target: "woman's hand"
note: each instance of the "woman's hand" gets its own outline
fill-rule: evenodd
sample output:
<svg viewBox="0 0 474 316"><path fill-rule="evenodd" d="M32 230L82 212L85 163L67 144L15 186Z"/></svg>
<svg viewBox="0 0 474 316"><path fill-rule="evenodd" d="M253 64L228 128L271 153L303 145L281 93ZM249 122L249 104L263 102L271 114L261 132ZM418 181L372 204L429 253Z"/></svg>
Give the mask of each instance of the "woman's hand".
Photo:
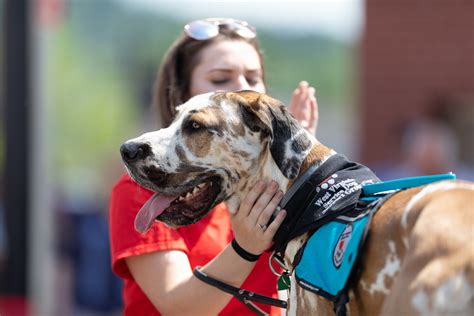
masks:
<svg viewBox="0 0 474 316"><path fill-rule="evenodd" d="M318 121L319 117L317 101L315 95L315 88L309 86L308 82L304 81L301 81L298 87L294 90L289 108L289 110L302 126L306 129L313 135L315 135Z"/></svg>
<svg viewBox="0 0 474 316"><path fill-rule="evenodd" d="M228 294L216 288L212 287L194 277L189 259L186 253L180 250L163 250L126 258L126 263L133 277L145 294L159 311L164 315L216 315L227 305L231 298ZM283 195L275 181L267 182L259 181L243 200L236 214L232 215L231 219L235 238L241 247L252 254L259 255L271 246L273 237L285 217L286 212L282 210L276 216L272 223L267 224L273 212L279 203ZM236 262L238 255L229 244L223 251L203 267L204 272L217 279L234 286L240 287L255 266L255 262L243 260ZM265 231L258 224L269 226ZM186 304L193 301L192 305Z"/></svg>
<svg viewBox="0 0 474 316"><path fill-rule="evenodd" d="M274 181L267 183L263 181L259 181L250 191L243 200L237 212L231 217L231 221L236 241L243 249L250 253L257 255L262 253L271 246L273 237L286 216L286 210L280 210L273 221L269 223L271 217L283 196L283 192L278 189L278 184Z"/></svg>

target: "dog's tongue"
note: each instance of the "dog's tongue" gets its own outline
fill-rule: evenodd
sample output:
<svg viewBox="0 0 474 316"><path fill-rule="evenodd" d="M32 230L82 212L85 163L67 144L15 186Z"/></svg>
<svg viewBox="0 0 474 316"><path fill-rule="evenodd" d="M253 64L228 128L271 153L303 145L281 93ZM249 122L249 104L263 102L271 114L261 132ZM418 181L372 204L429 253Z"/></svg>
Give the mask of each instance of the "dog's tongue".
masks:
<svg viewBox="0 0 474 316"><path fill-rule="evenodd" d="M142 207L137 214L135 220L135 229L141 233L145 233L151 226L155 218L161 214L170 204L177 196L165 196L155 193Z"/></svg>

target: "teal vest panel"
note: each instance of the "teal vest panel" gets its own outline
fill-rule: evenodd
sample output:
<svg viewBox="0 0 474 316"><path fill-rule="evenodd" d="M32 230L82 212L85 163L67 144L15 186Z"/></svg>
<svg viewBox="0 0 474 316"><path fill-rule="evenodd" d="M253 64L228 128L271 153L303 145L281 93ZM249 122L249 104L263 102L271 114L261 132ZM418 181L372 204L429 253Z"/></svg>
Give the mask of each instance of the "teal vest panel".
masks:
<svg viewBox="0 0 474 316"><path fill-rule="evenodd" d="M296 265L295 272L296 279L300 286L315 293L332 300L344 289L350 276L353 267L356 261L367 224L369 223L370 213L351 222L345 222L336 220L328 223L319 228L308 240L303 249L299 261Z"/></svg>

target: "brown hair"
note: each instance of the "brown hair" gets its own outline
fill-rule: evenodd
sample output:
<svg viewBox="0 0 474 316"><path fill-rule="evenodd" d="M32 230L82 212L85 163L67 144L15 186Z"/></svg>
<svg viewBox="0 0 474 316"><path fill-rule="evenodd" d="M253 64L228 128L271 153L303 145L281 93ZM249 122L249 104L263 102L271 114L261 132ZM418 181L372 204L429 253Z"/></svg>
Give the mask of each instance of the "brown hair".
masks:
<svg viewBox="0 0 474 316"><path fill-rule="evenodd" d="M259 56L263 74L264 74L263 57L256 38L250 39L243 38L234 32L225 28L221 28L217 36L208 40L196 40L183 33L171 46L165 54L158 72L153 91L153 105L159 116L160 127L166 127L170 125L176 113L175 107L190 99L190 95L191 75L194 69L199 62L200 52L206 47L219 41L228 40L241 40L247 42L254 47Z"/></svg>

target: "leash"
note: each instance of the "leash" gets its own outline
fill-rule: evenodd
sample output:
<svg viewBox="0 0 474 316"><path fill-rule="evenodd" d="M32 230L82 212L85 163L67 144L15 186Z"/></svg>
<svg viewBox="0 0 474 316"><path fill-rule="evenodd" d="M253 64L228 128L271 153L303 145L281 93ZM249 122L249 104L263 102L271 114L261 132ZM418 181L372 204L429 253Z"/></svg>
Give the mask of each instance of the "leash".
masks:
<svg viewBox="0 0 474 316"><path fill-rule="evenodd" d="M286 309L287 307L287 302L282 300L277 299L252 292L244 289L238 288L211 277L202 271L200 265L193 270L194 276L203 282L227 293L232 295L247 306L247 307L258 315L262 315L263 316L268 314L253 303L253 301L260 303L274 306Z"/></svg>

